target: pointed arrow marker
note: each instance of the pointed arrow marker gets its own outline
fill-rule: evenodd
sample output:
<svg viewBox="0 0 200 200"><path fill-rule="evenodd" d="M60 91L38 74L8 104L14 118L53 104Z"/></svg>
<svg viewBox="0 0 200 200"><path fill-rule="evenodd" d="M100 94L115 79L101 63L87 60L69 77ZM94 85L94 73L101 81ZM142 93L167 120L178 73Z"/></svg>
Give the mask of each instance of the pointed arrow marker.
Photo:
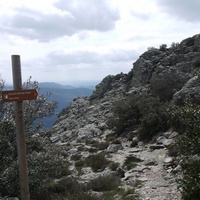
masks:
<svg viewBox="0 0 200 200"><path fill-rule="evenodd" d="M38 93L36 89L30 89L28 90L14 90L2 91L2 101L5 102L21 101L28 100L33 100L37 99Z"/></svg>

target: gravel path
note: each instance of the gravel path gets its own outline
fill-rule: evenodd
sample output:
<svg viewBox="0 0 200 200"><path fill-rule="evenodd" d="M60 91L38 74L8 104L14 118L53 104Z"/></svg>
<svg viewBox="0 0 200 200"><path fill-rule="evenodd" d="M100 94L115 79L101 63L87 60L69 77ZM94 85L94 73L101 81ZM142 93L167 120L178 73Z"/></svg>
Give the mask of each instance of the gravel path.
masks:
<svg viewBox="0 0 200 200"><path fill-rule="evenodd" d="M137 167L130 170L126 172L124 180L128 188L132 185L136 186L137 184L141 183L141 185L135 190L139 193L142 200L180 200L181 198L180 193L177 188L176 175L169 172L164 166L164 161L166 157L167 149L159 149L150 151L147 145L142 151L138 149L134 148L126 148L123 150L118 152L118 155L115 155L115 159L117 158L118 161L122 160L129 155L133 155L138 157L142 159L142 162L138 162Z"/></svg>

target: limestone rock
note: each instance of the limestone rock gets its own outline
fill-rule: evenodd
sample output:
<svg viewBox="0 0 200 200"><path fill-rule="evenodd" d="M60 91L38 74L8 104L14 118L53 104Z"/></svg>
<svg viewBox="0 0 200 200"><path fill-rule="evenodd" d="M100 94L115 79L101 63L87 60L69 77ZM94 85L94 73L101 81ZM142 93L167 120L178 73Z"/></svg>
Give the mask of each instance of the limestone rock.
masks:
<svg viewBox="0 0 200 200"><path fill-rule="evenodd" d="M119 150L122 150L123 148L121 144L112 144L108 146L107 151L107 152L111 153L115 153Z"/></svg>
<svg viewBox="0 0 200 200"><path fill-rule="evenodd" d="M189 80L188 81L183 87L180 91L176 92L173 96L173 100L178 104L182 103L185 98L188 97L192 97L193 101L197 103L200 103L200 82L198 76L195 76L193 77Z"/></svg>
<svg viewBox="0 0 200 200"><path fill-rule="evenodd" d="M165 157L164 163L167 164L171 163L173 160L173 158L171 157L167 157L166 159Z"/></svg>

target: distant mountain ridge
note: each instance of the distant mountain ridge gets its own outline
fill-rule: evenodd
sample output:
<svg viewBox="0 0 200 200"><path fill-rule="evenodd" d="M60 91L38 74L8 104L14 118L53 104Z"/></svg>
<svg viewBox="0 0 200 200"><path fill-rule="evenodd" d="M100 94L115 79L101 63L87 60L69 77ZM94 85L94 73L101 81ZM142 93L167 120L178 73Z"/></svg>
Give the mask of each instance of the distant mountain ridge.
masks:
<svg viewBox="0 0 200 200"><path fill-rule="evenodd" d="M93 90L88 88L74 87L76 86L66 85L62 85L57 83L51 82L43 82L39 83L39 85L40 89L39 94L44 94L48 92L51 92L52 94L49 98L50 101L54 101L58 102L58 107L56 110L56 114L49 118L45 118L41 120L45 123L45 128L51 128L56 120L57 118L57 116L62 110L63 109L71 103L75 98L83 96L89 96L92 94Z"/></svg>
<svg viewBox="0 0 200 200"><path fill-rule="evenodd" d="M43 82L39 83L39 86L42 88L56 88L69 89L73 89L77 88L77 87L70 85L63 85L53 82Z"/></svg>

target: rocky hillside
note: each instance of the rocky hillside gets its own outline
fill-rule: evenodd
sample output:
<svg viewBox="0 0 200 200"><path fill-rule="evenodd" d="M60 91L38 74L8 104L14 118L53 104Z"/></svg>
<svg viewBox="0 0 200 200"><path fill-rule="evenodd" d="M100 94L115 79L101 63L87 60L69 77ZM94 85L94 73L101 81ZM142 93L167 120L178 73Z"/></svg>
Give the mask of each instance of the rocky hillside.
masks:
<svg viewBox="0 0 200 200"><path fill-rule="evenodd" d="M116 134L115 129L109 125L109 121L113 116L114 102L120 101L122 105L124 100L139 94L143 94L157 98L162 102L174 102L179 105L186 95L190 95L195 101L199 101L199 90L200 86L196 76L196 72L200 66L200 35L196 35L186 39L179 43L173 43L169 49L165 45L161 45L159 49L151 47L139 57L137 61L133 63L133 67L128 74L119 74L115 76L110 75L104 78L90 97L82 97L74 99L72 103L61 112L53 128L50 138L51 142L61 146L70 156L69 160L72 176L78 177L80 182L86 183L95 178L101 176L107 176L114 173L119 177L123 183L121 187L127 190L135 187L135 192L127 194L127 198L134 199L139 198L153 200L165 200L180 199L180 197L175 180L179 173L180 169L179 165L175 161L175 157L169 151L169 147L173 146L174 140L179 133L171 129L160 132L147 143L139 140L137 133L138 124L123 132ZM109 162L114 162L117 166L114 172L110 164L99 166L95 169L90 165L81 164L81 161L85 161L87 157L103 154ZM100 197L102 192L91 191L94 196ZM112 199L121 199L121 195L116 192Z"/></svg>

